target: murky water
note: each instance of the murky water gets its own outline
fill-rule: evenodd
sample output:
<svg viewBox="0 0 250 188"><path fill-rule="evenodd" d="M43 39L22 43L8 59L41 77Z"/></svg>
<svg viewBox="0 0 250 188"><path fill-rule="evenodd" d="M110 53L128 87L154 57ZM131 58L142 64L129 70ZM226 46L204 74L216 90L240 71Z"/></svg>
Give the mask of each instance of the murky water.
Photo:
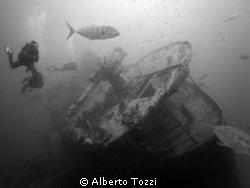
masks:
<svg viewBox="0 0 250 188"><path fill-rule="evenodd" d="M34 187L42 186L38 179L48 178L65 169L73 173L69 167L72 161L57 160L60 156L60 138L54 131L59 129L65 123L64 118L68 107L77 100L81 93L89 84L88 77L96 67L100 58L107 56L114 47L121 46L128 54L124 61L124 66L134 63L153 50L177 41L190 41L194 54L189 67L192 78L198 83L203 74L208 74L200 83L200 87L219 103L224 110L228 125L244 128L249 128L250 97L250 57L250 40L249 36L250 30L249 20L250 14L250 0L223 0L219 1L213 0L107 0L33 0L0 0L0 42L2 50L0 50L0 107L0 169L3 175L0 179L3 186L8 184L12 186L23 185ZM31 92L21 94L22 79L32 74L26 73L24 65L12 70L9 65L7 56L4 51L4 46L8 45L12 47L15 61L19 52L24 45L33 40L39 41L39 62L34 64L37 70L43 74L45 85L42 89L35 89ZM121 33L117 37L104 40L90 40L76 33L66 41L69 31L64 21L68 22L76 31L80 28L92 25L108 25L117 29ZM233 159L236 166L235 171L239 178L241 188L246 188L250 186L250 157L245 155L233 154ZM52 72L45 71L47 67L54 65L61 68L63 64L74 60L80 64L78 71ZM204 167L206 160L197 160L196 167L203 166L203 173L207 175L208 180L213 180L211 169ZM50 164L46 152L57 158ZM63 98L67 99L64 103L56 104ZM154 169L156 173L161 174L163 169L158 171ZM44 139L46 134L50 136L48 140ZM221 178L226 180L228 178L222 175ZM207 183L207 187L215 185ZM45 148L46 140L49 147ZM76 169L75 173L83 171ZM217 166L221 163L213 163Z"/></svg>

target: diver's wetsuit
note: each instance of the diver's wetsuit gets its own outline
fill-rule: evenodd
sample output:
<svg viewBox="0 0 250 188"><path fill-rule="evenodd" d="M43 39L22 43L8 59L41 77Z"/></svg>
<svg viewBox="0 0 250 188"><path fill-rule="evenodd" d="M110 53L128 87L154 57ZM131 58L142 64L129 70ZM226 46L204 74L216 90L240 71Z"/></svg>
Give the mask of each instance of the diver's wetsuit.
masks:
<svg viewBox="0 0 250 188"><path fill-rule="evenodd" d="M30 92L34 89L32 88L42 88L44 86L43 75L36 70L34 66L31 66L30 69L32 73L32 76L24 78L22 83L23 83L27 81L28 81L23 87L21 91L23 93L25 93L26 89L29 87L32 89L28 91Z"/></svg>
<svg viewBox="0 0 250 188"><path fill-rule="evenodd" d="M14 69L18 67L23 65L27 67L26 71L27 73L34 64L34 62L38 62L39 58L39 52L37 48L32 44L30 43L26 43L26 44L22 49L18 56L18 59L14 64L13 59L13 55L12 53L8 54L9 58L9 62L12 69Z"/></svg>
<svg viewBox="0 0 250 188"><path fill-rule="evenodd" d="M69 63L65 63L62 68L58 68L54 65L49 66L46 70L52 72L56 71L60 72L65 71L74 71L78 72L77 67L78 69L78 64L75 62L71 62Z"/></svg>

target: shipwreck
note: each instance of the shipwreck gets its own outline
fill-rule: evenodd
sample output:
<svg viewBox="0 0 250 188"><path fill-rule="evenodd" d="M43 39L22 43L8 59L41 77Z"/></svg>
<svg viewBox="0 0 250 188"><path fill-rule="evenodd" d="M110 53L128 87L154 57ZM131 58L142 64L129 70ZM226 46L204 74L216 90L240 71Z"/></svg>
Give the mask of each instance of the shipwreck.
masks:
<svg viewBox="0 0 250 188"><path fill-rule="evenodd" d="M79 148L86 153L101 153L101 160L123 169L135 169L147 161L152 161L150 165L162 164L176 157L181 156L202 146L206 143L215 138L215 136L211 129L207 126L207 123L221 125L225 125L225 120L223 112L218 104L207 94L199 87L195 83L189 75L189 65L193 54L191 44L187 41L182 42L176 42L162 47L150 53L133 64L123 68L122 63L127 54L119 47L115 48L113 52L106 58L102 59L99 63L97 69L91 74L90 79L91 83L75 103L68 109L68 125L64 128L64 132L73 142L78 144Z"/></svg>

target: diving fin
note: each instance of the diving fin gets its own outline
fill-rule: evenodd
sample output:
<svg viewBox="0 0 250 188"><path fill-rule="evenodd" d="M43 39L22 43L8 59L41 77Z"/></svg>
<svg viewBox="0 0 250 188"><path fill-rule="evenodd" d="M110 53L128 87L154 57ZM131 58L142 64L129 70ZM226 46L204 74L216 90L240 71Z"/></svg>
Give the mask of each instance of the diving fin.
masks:
<svg viewBox="0 0 250 188"><path fill-rule="evenodd" d="M12 54L12 52L11 47L7 46L5 46L5 50L6 54Z"/></svg>

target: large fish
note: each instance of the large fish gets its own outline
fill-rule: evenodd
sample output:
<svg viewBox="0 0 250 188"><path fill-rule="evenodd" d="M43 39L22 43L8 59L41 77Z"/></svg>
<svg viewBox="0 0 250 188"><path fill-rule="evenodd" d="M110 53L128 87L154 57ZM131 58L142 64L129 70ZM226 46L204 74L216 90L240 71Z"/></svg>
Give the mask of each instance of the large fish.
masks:
<svg viewBox="0 0 250 188"><path fill-rule="evenodd" d="M223 23L228 23L226 22L232 21L238 18L240 16L238 14L234 14L230 16L223 21Z"/></svg>
<svg viewBox="0 0 250 188"><path fill-rule="evenodd" d="M232 148L236 153L250 155L250 137L247 133L242 130L241 129L229 126L212 126L214 132L218 138L221 142L217 144L224 146L226 146Z"/></svg>
<svg viewBox="0 0 250 188"><path fill-rule="evenodd" d="M75 31L65 20L65 22L68 27L70 31L68 36L66 40L70 37L71 37L73 33L77 33L84 37L89 38L87 39L94 40L107 39L116 37L120 35L119 31L114 28L110 26L100 25L94 25L87 27L81 28L77 31Z"/></svg>

